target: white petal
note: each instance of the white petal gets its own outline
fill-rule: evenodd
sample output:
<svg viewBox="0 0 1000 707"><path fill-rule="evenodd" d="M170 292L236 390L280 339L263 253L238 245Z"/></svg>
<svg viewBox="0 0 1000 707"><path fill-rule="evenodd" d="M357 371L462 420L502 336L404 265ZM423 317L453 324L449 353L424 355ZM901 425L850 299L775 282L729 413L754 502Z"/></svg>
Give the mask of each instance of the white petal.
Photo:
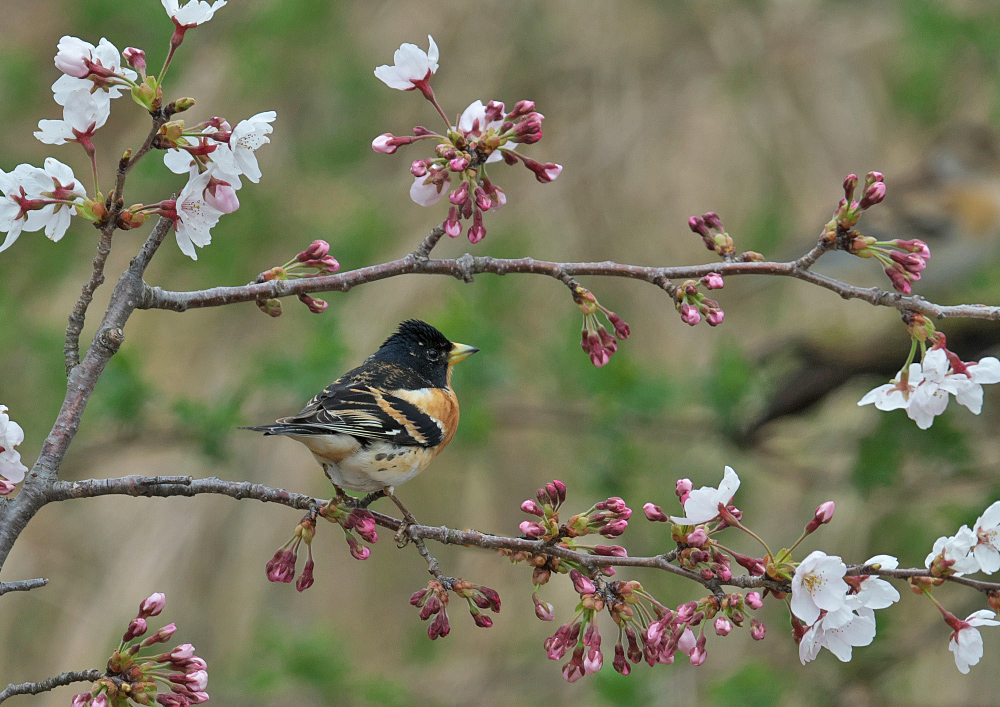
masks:
<svg viewBox="0 0 1000 707"><path fill-rule="evenodd" d="M38 122L39 130L34 131L34 137L45 144L61 145L75 138L71 126L62 120L49 120L43 119Z"/></svg>
<svg viewBox="0 0 1000 707"><path fill-rule="evenodd" d="M970 365L967 370L969 375L974 382L981 384L991 384L1000 382L1000 360L994 357L982 358L977 364Z"/></svg>
<svg viewBox="0 0 1000 707"><path fill-rule="evenodd" d="M428 34L429 48L427 54L431 72L435 74L439 66L438 62L439 58L439 50L432 36Z"/></svg>
<svg viewBox="0 0 1000 707"><path fill-rule="evenodd" d="M426 177L416 177L410 189L410 197L416 203L422 206L431 206L437 203L443 197L447 190L443 186L439 189L437 185L424 183Z"/></svg>

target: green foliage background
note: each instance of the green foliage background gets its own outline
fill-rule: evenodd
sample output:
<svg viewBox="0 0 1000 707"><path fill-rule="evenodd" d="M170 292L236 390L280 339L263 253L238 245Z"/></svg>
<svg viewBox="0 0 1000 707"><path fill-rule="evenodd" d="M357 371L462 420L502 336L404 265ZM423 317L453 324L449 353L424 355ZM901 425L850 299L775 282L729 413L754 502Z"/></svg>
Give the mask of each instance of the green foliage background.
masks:
<svg viewBox="0 0 1000 707"><path fill-rule="evenodd" d="M558 182L542 186L519 167L494 170L510 205L487 218L488 236L480 245L446 239L439 252L660 264L702 263L707 253L686 228L687 217L710 209L721 213L738 246L778 258L796 257L810 246L838 200L843 175L880 168L890 186L881 227L899 233L912 209L955 224L938 243L923 291L940 301L1000 301L994 244L1000 222L1000 159L960 142L968 125L997 128L1000 12L989 2L583 2L328 2L321 0L232 0L209 25L189 32L168 81L168 96L197 98L188 120L278 111L272 143L259 152L264 178L240 191L241 209L222 220L195 264L167 242L148 273L149 283L176 290L244 283L321 237L347 270L411 251L444 212L410 203L408 166L419 147L384 156L370 151L372 137L436 119L419 94L391 91L371 76L400 43L433 35L442 49L436 92L451 114L477 99L534 99L545 116L545 139L529 152L566 166ZM262 439L234 428L286 414L372 350L403 318L420 317L484 352L457 368L454 384L462 403L462 426L450 449L401 493L419 520L514 534L521 501L554 476L569 483L571 509L613 493L637 509L648 500L670 507L676 477L714 485L728 463L744 478L738 501L750 525L777 544L790 543L819 501L836 499L839 515L811 544L854 561L885 551L918 566L937 535L952 532L998 497L997 396L988 390L982 417L953 408L923 434L900 412L880 414L853 404L880 376L858 377L803 414L773 421L751 440L742 433L777 389L802 341L835 357L874 351L902 363L907 351L896 316L795 282L728 281L719 298L728 315L719 329L684 327L662 292L641 283L584 279L603 303L625 316L635 332L605 369L595 370L579 349L579 316L561 284L536 278L480 276L473 285L414 275L330 295L328 312L317 317L291 299L276 320L247 305L185 313L138 312L129 325L126 344L102 378L63 471L66 479L133 474L219 475L324 495L329 488L307 452L284 440ZM493 630L480 631L456 608L450 637L431 644L407 597L427 580L421 560L383 540L366 563L352 561L336 531L318 530L316 585L303 595L265 581L262 566L299 520L290 510L220 499L104 499L46 507L30 525L5 567L4 578L50 577L47 589L3 597L0 615L0 683L101 665L139 600L154 590L167 592L169 619L210 663L212 701L221 705L692 704L741 705L935 703L943 683L956 704L996 692L997 640L988 635L985 665L960 681L947 650L947 630L929 604L904 595L904 607L879 613L879 639L844 666L828 654L801 668L780 606L764 609L768 640L756 645L741 631L711 642L704 667L639 668L625 679L610 670L568 686L540 648L553 629L532 617L528 571L484 552L440 549L445 571L499 589L505 606ZM65 319L90 268L96 233L79 222L58 245L28 233L0 257L0 397L27 432L22 454L30 463L50 428L64 392L61 345ZM38 119L59 117L48 87L58 76L51 59L62 34L145 48L151 67L160 63L172 28L155 0L42 0L6 6L0 38L0 169L53 156L88 174L82 150L44 146L29 137ZM118 154L144 137L147 119L125 98L97 137L105 180ZM134 173L128 199L147 203L166 198L184 184L153 155ZM632 554L662 552L670 538L637 516L625 538ZM885 284L876 268L832 256L818 268L862 285ZM666 604L696 599L695 588L655 574L634 574ZM108 271L112 283L146 233L118 233ZM566 582L555 582L544 590L565 621L574 604ZM920 176L954 154L959 165L921 191ZM968 593L941 591L956 613L981 608ZM111 289L105 285L91 309L86 342ZM65 690L35 699L38 704L67 704Z"/></svg>

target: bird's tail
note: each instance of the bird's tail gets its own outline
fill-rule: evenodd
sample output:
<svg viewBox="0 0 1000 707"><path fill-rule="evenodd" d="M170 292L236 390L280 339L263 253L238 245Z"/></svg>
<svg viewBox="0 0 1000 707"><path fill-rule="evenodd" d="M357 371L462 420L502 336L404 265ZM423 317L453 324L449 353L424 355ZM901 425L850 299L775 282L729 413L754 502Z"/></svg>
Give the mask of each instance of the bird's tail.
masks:
<svg viewBox="0 0 1000 707"><path fill-rule="evenodd" d="M303 426L284 424L279 424L245 427L239 427L239 429L263 432L265 436L276 435L313 435L317 434L315 429Z"/></svg>

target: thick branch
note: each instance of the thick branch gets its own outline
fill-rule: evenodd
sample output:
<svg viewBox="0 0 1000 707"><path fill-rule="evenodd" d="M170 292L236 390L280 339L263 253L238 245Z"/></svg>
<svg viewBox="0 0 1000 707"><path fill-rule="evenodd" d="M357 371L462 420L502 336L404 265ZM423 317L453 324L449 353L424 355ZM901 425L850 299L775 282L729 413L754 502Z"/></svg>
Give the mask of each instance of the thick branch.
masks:
<svg viewBox="0 0 1000 707"><path fill-rule="evenodd" d="M48 584L49 579L41 578L30 579L7 582L0 582L0 597L8 592L25 591L29 591L33 589L40 588Z"/></svg>
<svg viewBox="0 0 1000 707"><path fill-rule="evenodd" d="M776 591L789 592L790 586L764 576L734 575L729 581L705 580L696 572L673 564L678 551L647 557L620 557L592 555L574 551L545 541L494 535L472 530L461 530L416 524L408 527L408 534L427 563L432 574L439 577L440 571L435 560L420 540L432 540L444 544L552 556L575 562L591 571L604 567L635 567L662 570L696 582L717 593L722 585L743 589L769 588ZM250 499L281 504L299 510L317 510L327 501L306 495L253 483L232 481L211 477L199 479L184 476L160 477L127 476L108 479L91 479L75 482L57 481L46 494L46 501L56 501L110 495L157 497L192 496L208 493L225 495L235 499ZM925 569L874 569L865 565L851 565L849 571L850 575L867 574L902 579L933 576ZM964 585L982 592L1000 591L1000 583L987 582L958 577L945 577L946 581ZM373 511L376 525L398 532L402 520Z"/></svg>
<svg viewBox="0 0 1000 707"><path fill-rule="evenodd" d="M641 280L661 287L666 280L698 279L714 271L725 276L738 275L763 275L793 277L833 291L845 299L860 299L874 305L916 311L935 318L970 318L1000 320L1000 307L975 304L947 306L932 303L919 296L905 296L875 288L860 288L812 271L808 269L825 250L818 247L799 260L787 262L724 262L690 266L666 267L643 266L617 263L612 261L563 263L526 258L510 259L466 255L457 259L423 259L413 254L377 265L336 274L293 280L274 280L263 283L186 292L176 292L146 286L139 308L179 311L309 293L336 291L345 292L356 286L406 274L448 275L467 282L476 274L536 274L561 279L576 276L607 276Z"/></svg>
<svg viewBox="0 0 1000 707"><path fill-rule="evenodd" d="M9 684L4 690L0 691L0 703L11 697L18 695L34 695L77 682L93 682L104 676L99 670L86 670L88 671L66 672L39 682L29 682L18 684Z"/></svg>

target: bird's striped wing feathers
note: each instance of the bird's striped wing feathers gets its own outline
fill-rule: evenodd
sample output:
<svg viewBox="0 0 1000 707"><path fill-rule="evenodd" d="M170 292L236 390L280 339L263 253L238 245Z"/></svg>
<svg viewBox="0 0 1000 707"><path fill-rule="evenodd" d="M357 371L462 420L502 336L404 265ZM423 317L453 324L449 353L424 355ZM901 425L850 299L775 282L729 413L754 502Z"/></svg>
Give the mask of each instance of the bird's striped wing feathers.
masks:
<svg viewBox="0 0 1000 707"><path fill-rule="evenodd" d="M390 392L383 392L367 385L334 383L310 401L299 414L278 420L279 425L295 428L293 434L314 434L319 435L335 433L347 434L363 440L386 440L400 445L430 447L438 446L444 437L444 431L440 422L406 398L412 398L431 392L401 390Z"/></svg>

